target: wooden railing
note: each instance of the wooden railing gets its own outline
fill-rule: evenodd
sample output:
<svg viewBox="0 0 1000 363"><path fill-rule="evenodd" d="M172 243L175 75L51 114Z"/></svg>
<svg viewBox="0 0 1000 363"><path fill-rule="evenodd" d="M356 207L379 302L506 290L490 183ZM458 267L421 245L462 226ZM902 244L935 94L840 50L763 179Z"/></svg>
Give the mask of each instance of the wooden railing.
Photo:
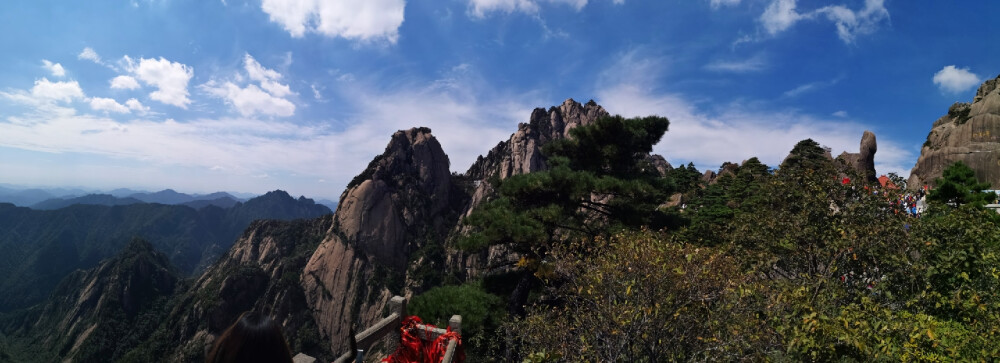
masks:
<svg viewBox="0 0 1000 363"><path fill-rule="evenodd" d="M363 331L355 335L358 351L358 361L360 362L364 352L368 351L375 343L384 338L390 337L390 342L387 347L390 352L394 351L400 340L400 330L403 320L406 316L406 299L400 296L394 296L389 303L389 315ZM421 324L415 329L418 336L425 341L433 341L448 331L446 329L434 328ZM457 348L457 340L452 339L449 343L442 363L451 363ZM462 319L460 315L453 315L449 321L448 328L461 335L461 325ZM333 363L349 363L352 355L348 351L336 359Z"/></svg>

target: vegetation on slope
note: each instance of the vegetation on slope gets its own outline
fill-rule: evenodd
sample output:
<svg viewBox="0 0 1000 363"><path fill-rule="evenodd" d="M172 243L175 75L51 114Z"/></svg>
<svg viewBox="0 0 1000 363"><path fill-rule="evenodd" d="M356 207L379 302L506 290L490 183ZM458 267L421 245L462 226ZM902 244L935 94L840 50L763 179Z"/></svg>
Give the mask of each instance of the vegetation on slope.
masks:
<svg viewBox="0 0 1000 363"><path fill-rule="evenodd" d="M648 219L636 224L610 222L629 215L609 213L599 226L609 233L579 233L547 221L582 221L580 205L532 214L537 202L564 198L570 189L582 204L586 196L601 195L595 184L561 182L549 175L509 179L500 184L501 196L491 203L519 221L506 223L497 212L488 219L470 218L480 241L528 241L522 253L541 262L521 265L536 280L522 316L495 310L491 318L506 321L495 333L495 343L470 352L471 356L532 361L797 360L918 360L995 359L1000 356L1000 329L1000 230L997 213L982 209L968 172L955 165L943 184L955 183L957 192L942 199L955 207L933 201L931 212L915 219L896 203L903 191L878 189L868 185L841 183L840 171L821 147L810 139L802 141L776 172L752 158L710 185L695 185L686 209L673 211L686 222L681 226L661 229ZM504 183L524 184L531 193L504 193ZM491 234L490 227L529 225L537 229L505 229L506 234ZM693 181L693 175L673 175L678 181ZM565 173L577 173L569 159Z"/></svg>

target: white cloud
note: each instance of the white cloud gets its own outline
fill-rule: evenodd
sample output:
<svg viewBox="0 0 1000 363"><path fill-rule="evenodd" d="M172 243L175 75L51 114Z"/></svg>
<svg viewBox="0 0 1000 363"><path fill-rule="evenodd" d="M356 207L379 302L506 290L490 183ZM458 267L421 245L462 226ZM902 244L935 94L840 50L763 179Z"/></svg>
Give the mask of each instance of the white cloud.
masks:
<svg viewBox="0 0 1000 363"><path fill-rule="evenodd" d="M46 77L36 81L31 91L32 96L39 98L51 100L56 100L68 102L78 98L83 98L84 94L77 81L63 82L50 82Z"/></svg>
<svg viewBox="0 0 1000 363"><path fill-rule="evenodd" d="M845 118L849 116L847 112L843 110L840 110L835 112L831 115L833 116L841 118Z"/></svg>
<svg viewBox="0 0 1000 363"><path fill-rule="evenodd" d="M149 111L149 107L143 105L141 102L134 98L130 98L125 104L130 110L134 111L139 114L144 114Z"/></svg>
<svg viewBox="0 0 1000 363"><path fill-rule="evenodd" d="M740 0L710 0L710 5L713 9L717 9L723 6L733 6L737 5L742 1Z"/></svg>
<svg viewBox="0 0 1000 363"><path fill-rule="evenodd" d="M150 94L150 98L157 101L186 109L191 102L187 88L189 82L193 75L193 69L185 64L170 61L164 58L154 59L141 58L137 63L127 56L122 59L126 69L130 71L139 80L158 89Z"/></svg>
<svg viewBox="0 0 1000 363"><path fill-rule="evenodd" d="M259 82L261 87L266 90L274 97L282 98L291 94L289 86L285 84L281 84L276 82L282 78L281 74L273 70L265 68L258 63L251 55L245 53L244 62L244 67L250 79Z"/></svg>
<svg viewBox="0 0 1000 363"><path fill-rule="evenodd" d="M115 89L129 89L127 90L137 89L141 87L136 79L130 76L124 75L119 75L109 81L110 83L110 88Z"/></svg>
<svg viewBox="0 0 1000 363"><path fill-rule="evenodd" d="M212 82L202 85L202 88L211 95L225 99L227 103L234 107L241 115L246 116L257 114L286 117L294 114L295 109L295 105L285 99L273 96L264 91L256 85L251 84L244 88L242 88L231 82L226 82L220 85Z"/></svg>
<svg viewBox="0 0 1000 363"><path fill-rule="evenodd" d="M742 73L755 72L763 70L768 66L767 60L762 55L758 54L750 58L742 60L729 61L723 60L716 60L704 66L706 70L721 72Z"/></svg>
<svg viewBox="0 0 1000 363"><path fill-rule="evenodd" d="M278 72L264 67L248 54L244 55L244 68L250 81L256 81L259 85L252 84L242 87L236 84L242 82L242 76L238 75L235 81L218 82L213 79L199 87L214 96L222 98L242 115L247 116L257 114L285 117L293 115L296 108L294 104L285 98L292 94L289 86L278 82L283 76Z"/></svg>
<svg viewBox="0 0 1000 363"><path fill-rule="evenodd" d="M847 43L852 43L856 36L873 33L877 29L880 22L889 18L889 13L884 4L884 0L866 0L864 8L859 11L853 11L842 5L827 6L816 11L819 14L823 14L836 25L838 35L843 42Z"/></svg>
<svg viewBox="0 0 1000 363"><path fill-rule="evenodd" d="M394 44L398 37L398 30L404 19L405 0L345 0L333 1L311 0L262 0L261 9L269 15L271 21L281 24L293 37L302 37L308 31L331 37L342 37L346 39L367 41L383 39Z"/></svg>
<svg viewBox="0 0 1000 363"><path fill-rule="evenodd" d="M843 5L830 5L809 12L801 13L796 10L798 0L772 0L758 20L762 24L765 31L772 36L787 30L800 21L815 19L821 16L834 23L839 38L845 43L852 43L858 35L870 34L877 30L881 22L889 19L889 13L884 4L884 0L865 0L865 4L862 9L855 11Z"/></svg>
<svg viewBox="0 0 1000 363"><path fill-rule="evenodd" d="M796 0L773 0L764 11L759 20L763 24L764 28L769 34L774 35L786 30L804 17L796 11Z"/></svg>
<svg viewBox="0 0 1000 363"><path fill-rule="evenodd" d="M89 47L85 47L78 56L78 59L88 60L98 64L103 64L100 56L93 49Z"/></svg>
<svg viewBox="0 0 1000 363"><path fill-rule="evenodd" d="M933 76L933 83L937 85L941 91L952 93L959 93L973 88L981 83L980 77L969 71L969 68L958 68L953 65L948 65L943 68Z"/></svg>
<svg viewBox="0 0 1000 363"><path fill-rule="evenodd" d="M65 69L58 63L53 63L48 60L43 59L42 62L44 68L51 72L53 76L57 77L61 77L65 76Z"/></svg>
<svg viewBox="0 0 1000 363"><path fill-rule="evenodd" d="M114 99L108 98L92 97L89 102L92 109L96 111L101 111L119 113L129 113L131 109L119 103Z"/></svg>

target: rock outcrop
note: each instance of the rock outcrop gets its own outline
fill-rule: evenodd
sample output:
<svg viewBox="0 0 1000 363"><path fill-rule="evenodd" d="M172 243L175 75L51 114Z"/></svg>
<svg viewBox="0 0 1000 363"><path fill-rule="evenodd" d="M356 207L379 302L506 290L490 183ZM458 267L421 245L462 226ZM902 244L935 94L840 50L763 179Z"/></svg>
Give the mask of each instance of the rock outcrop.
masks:
<svg viewBox="0 0 1000 363"><path fill-rule="evenodd" d="M361 174L354 178L342 195L330 230L305 267L300 281L321 336L336 351L344 348L351 325L367 326L381 318L383 309L393 294L408 295L411 287L423 285L423 277L408 273L438 263L432 270L443 271L443 261L433 261L429 259L411 260L416 252L429 245L441 247L446 233L457 223L458 213L451 205L463 205L465 195L456 189L449 168L449 160L428 128L415 128L395 133L383 154L375 158Z"/></svg>
<svg viewBox="0 0 1000 363"><path fill-rule="evenodd" d="M842 163L842 167L852 171L863 178L867 184L873 184L878 182L878 179L874 164L874 157L877 150L877 146L875 134L870 131L866 130L863 134L860 144L860 149L858 153L849 153L845 151L836 158Z"/></svg>
<svg viewBox="0 0 1000 363"><path fill-rule="evenodd" d="M945 168L957 161L961 161L974 170L978 179L982 182L988 182L995 188L1000 186L1000 86L1000 76L994 79L986 81L980 86L972 103L957 103L950 107L947 114L935 121L921 150L921 154L912 170L907 184L909 188L919 188L925 185L933 187L936 179L940 178Z"/></svg>

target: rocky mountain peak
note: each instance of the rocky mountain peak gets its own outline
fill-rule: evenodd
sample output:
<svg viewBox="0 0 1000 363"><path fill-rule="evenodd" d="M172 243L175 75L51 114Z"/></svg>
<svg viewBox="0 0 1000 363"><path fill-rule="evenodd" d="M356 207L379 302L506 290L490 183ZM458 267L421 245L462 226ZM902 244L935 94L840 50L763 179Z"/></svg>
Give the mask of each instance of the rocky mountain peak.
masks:
<svg viewBox="0 0 1000 363"><path fill-rule="evenodd" d="M381 317L382 310L393 294L406 294L408 267L427 264L427 261L411 261L411 255L425 246L434 243L440 244L457 219L457 213L452 210L453 199L461 195L453 183L447 156L428 128L415 128L394 133L384 152L369 163L368 167L352 181L341 196L331 229L306 265L300 282L322 338L338 351L345 342L352 324L367 325Z"/></svg>
<svg viewBox="0 0 1000 363"><path fill-rule="evenodd" d="M940 178L945 168L957 161L962 161L973 169L980 181L989 183L994 187L1000 186L1000 120L1000 76L994 79L985 81L978 89L972 103L959 102L951 106L947 113L934 122L922 149L921 154L911 172L907 185L911 188L919 188L925 185L933 187L937 178Z"/></svg>
<svg viewBox="0 0 1000 363"><path fill-rule="evenodd" d="M502 141L485 156L480 156L465 174L473 180L483 180L495 176L503 179L513 175L542 170L546 168L545 158L541 153L541 146L550 141L569 137L569 130L578 126L591 124L600 117L609 115L605 109L591 100L583 105L570 98L558 106L551 107L547 110L543 108L534 108L528 123L518 124L518 130L506 141Z"/></svg>
<svg viewBox="0 0 1000 363"><path fill-rule="evenodd" d="M997 78L990 80L985 81L978 89L975 97L973 102L979 102L984 98L990 93L997 89L1000 84L1000 75L998 75Z"/></svg>
<svg viewBox="0 0 1000 363"><path fill-rule="evenodd" d="M421 127L395 132L383 154L375 158L362 173L356 176L342 195L335 216L335 222L340 234L347 242L358 246L381 261L405 269L408 252L417 247L409 244L413 241L407 238L411 228L428 221L448 207L451 182L449 159L429 129Z"/></svg>

